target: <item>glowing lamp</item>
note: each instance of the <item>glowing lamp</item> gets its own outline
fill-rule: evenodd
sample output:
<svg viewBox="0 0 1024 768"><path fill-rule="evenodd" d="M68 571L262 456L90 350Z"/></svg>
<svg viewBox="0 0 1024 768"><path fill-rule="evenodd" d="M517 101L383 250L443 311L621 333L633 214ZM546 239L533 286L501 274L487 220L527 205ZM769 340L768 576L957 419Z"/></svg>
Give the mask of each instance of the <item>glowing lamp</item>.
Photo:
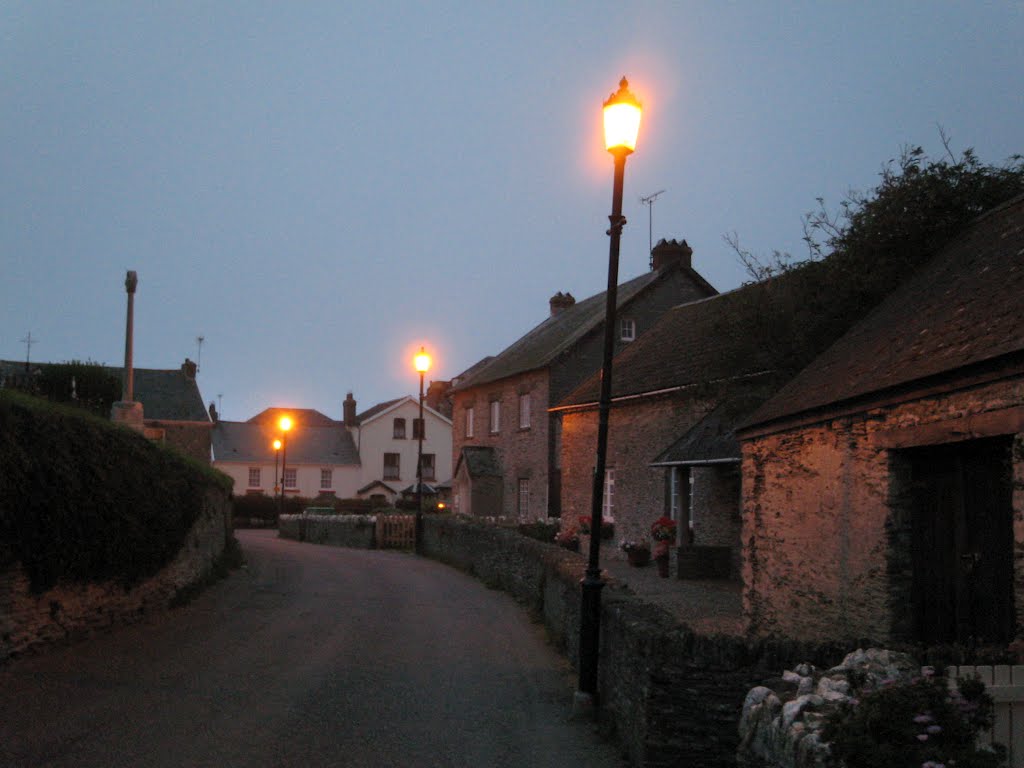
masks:
<svg viewBox="0 0 1024 768"><path fill-rule="evenodd" d="M289 431L293 425L293 421L290 417L286 416L282 416L279 421L279 426L282 431L285 432Z"/></svg>
<svg viewBox="0 0 1024 768"><path fill-rule="evenodd" d="M635 150L642 110L640 103L628 89L628 82L624 76L619 84L619 90L611 95L603 106L605 141L606 148L609 152L629 154Z"/></svg>
<svg viewBox="0 0 1024 768"><path fill-rule="evenodd" d="M272 444L274 450L276 451L280 451L282 446L282 441L279 439L275 439Z"/></svg>
<svg viewBox="0 0 1024 768"><path fill-rule="evenodd" d="M431 359L422 346L419 353L415 355L414 362L415 370L422 374L426 372L430 369Z"/></svg>

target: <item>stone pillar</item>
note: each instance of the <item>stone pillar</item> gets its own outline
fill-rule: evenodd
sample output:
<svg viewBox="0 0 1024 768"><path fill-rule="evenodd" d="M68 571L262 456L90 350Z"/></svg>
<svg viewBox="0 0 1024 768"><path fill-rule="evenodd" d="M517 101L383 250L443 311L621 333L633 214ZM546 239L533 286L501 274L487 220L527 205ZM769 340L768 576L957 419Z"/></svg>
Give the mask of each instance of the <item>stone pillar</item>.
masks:
<svg viewBox="0 0 1024 768"><path fill-rule="evenodd" d="M127 295L127 309L124 368L122 400L112 404L111 420L122 423L140 432L144 430L143 404L134 401L133 352L133 324L134 296L137 286L138 280L136 271L131 270L127 272L125 283Z"/></svg>

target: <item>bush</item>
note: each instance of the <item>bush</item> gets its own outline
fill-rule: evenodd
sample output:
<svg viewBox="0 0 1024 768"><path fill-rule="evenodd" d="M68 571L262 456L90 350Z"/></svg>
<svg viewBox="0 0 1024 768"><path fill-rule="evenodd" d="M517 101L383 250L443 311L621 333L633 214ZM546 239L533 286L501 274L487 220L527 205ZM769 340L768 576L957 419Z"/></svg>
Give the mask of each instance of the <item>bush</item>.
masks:
<svg viewBox="0 0 1024 768"><path fill-rule="evenodd" d="M832 755L847 768L877 768L881 766L896 768L937 768L944 766L963 768L996 768L1004 763L1005 750L997 745L991 750L975 747L979 731L991 728L993 720L993 704L982 683L975 679L959 679L957 691L950 691L946 678L925 675L906 684L888 685L860 695L855 704L844 704L829 716L822 734L824 740L831 742Z"/></svg>
<svg viewBox="0 0 1024 768"><path fill-rule="evenodd" d="M540 520L530 523L520 523L518 526L519 533L530 538L547 543L553 542L560 529L560 520L556 518L545 520Z"/></svg>

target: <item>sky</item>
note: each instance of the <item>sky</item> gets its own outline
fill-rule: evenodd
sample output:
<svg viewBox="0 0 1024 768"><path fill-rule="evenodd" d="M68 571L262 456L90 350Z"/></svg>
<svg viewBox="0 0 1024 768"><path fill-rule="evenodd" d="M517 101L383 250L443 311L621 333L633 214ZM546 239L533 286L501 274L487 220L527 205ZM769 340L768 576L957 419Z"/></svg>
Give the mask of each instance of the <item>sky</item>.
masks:
<svg viewBox="0 0 1024 768"><path fill-rule="evenodd" d="M448 379L507 346L549 315L548 298L562 290L582 299L606 288L613 160L601 143L601 106L624 74L644 107L640 138L626 165L620 281L647 271L651 240L685 238L694 250L693 265L717 290L730 290L750 279L723 237L733 234L756 255L781 251L804 257L802 218L821 198L833 210L850 191L873 189L883 165L910 144L942 157L944 133L956 154L972 146L983 162L997 164L1024 150L1024 2L970 2L469 2L65 2L0 0L0 359L124 363L125 271L137 270L134 361L141 368L178 368L186 357L198 360L200 393L228 420L246 420L268 406L311 407L339 420L346 392L353 392L360 410L419 389L411 358L422 344L434 357L427 380Z"/></svg>

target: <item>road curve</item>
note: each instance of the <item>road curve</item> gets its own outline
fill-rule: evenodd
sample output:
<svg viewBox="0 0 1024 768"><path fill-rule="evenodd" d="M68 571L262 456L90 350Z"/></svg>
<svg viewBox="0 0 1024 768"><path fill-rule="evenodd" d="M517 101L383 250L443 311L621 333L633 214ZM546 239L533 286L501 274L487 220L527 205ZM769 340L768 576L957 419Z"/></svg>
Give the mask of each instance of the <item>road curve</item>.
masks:
<svg viewBox="0 0 1024 768"><path fill-rule="evenodd" d="M396 552L339 549L279 540L274 531L239 531L247 565L185 607L78 644L19 659L0 668L0 766L15 768L112 768L318 766L624 767L614 748L601 740L589 723L568 721L573 681L563 660L545 643L543 632L511 598L439 563Z"/></svg>

